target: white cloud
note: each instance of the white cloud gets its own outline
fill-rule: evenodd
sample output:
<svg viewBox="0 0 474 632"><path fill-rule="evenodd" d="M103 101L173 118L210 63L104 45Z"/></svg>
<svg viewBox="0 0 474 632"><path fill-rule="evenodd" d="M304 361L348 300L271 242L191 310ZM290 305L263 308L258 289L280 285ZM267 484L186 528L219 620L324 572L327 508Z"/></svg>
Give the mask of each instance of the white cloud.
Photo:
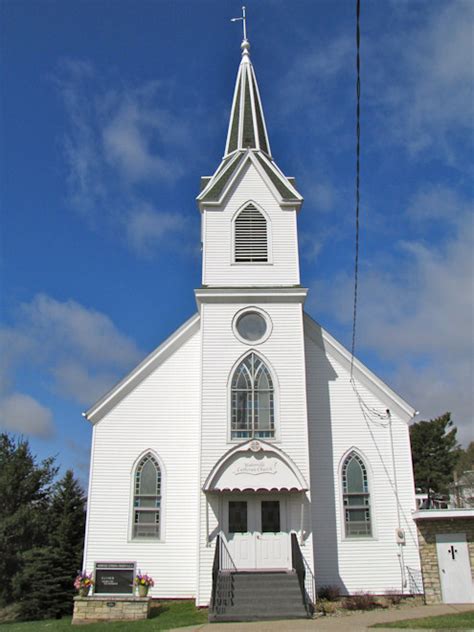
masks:
<svg viewBox="0 0 474 632"><path fill-rule="evenodd" d="M37 294L31 302L21 305L19 327L21 332L28 337L36 350L35 357L56 356L60 352L66 357L78 357L81 361L120 368L133 364L139 357L138 349L133 341L119 332L109 317L95 310L87 308L72 300L60 302L44 294Z"/></svg>
<svg viewBox="0 0 474 632"><path fill-rule="evenodd" d="M474 308L474 291L473 224L466 201L445 188L436 206L436 193L440 191L436 186L431 191L427 188L408 205L412 212L416 209L416 219L425 218L427 223L431 222L432 215L449 220L444 225L455 223L443 243L429 246L421 241L399 242L397 259L379 258L360 270L357 330L357 349L374 352L392 368L386 371L391 382L426 418L436 416L448 410L452 412L463 441L472 440L474 424L473 416ZM353 279L341 274L337 279L318 284L318 307L334 316L346 326L350 326L352 313Z"/></svg>
<svg viewBox="0 0 474 632"><path fill-rule="evenodd" d="M46 438L52 435L54 431L53 420L53 416L51 410L45 407L28 395L16 392L0 399L0 426L6 430L17 433L36 436Z"/></svg>
<svg viewBox="0 0 474 632"><path fill-rule="evenodd" d="M466 200L456 191L444 185L438 184L434 185L427 185L416 194L411 201L407 209L407 214L411 219L419 222L423 222L427 220L433 220L444 221L452 224L456 224L465 222L471 211L471 204Z"/></svg>
<svg viewBox="0 0 474 632"><path fill-rule="evenodd" d="M52 430L52 416L50 411L28 395L18 393L15 384L21 380L22 371L37 372L37 386L56 393L63 399L76 402L84 406L90 405L138 362L142 355L133 340L119 331L109 317L95 310L87 308L72 300L62 302L40 293L30 302L20 307L15 325L0 331L0 336L6 345L7 353L3 361L4 375L0 411L3 415L5 427L21 432L45 436Z"/></svg>
<svg viewBox="0 0 474 632"><path fill-rule="evenodd" d="M353 39L344 34L316 48L313 43L306 48L305 52L293 57L293 62L276 86L276 94L268 105L274 109L274 117L291 119L291 127L298 126L307 134L309 128L314 137L332 138L331 151L338 151L348 141L343 136L349 106L353 109L348 97L353 94L353 84L345 83L341 82L341 77L351 77L353 72ZM304 158L303 167L320 151L319 147L307 144L303 153ZM338 143L332 142L336 133ZM328 152L326 146L324 152Z"/></svg>
<svg viewBox="0 0 474 632"><path fill-rule="evenodd" d="M458 0L453 2L425 4L426 10L418 14L416 6L412 7L413 15L402 9L401 16L403 20L398 26L396 38L391 34L385 34L370 48L370 55L366 60L367 89L373 104L380 109L381 125L379 137L384 143L389 138L405 146L411 154L418 155L435 147L451 162L455 161L460 147L460 141L469 139L472 125L473 81L473 69L472 62L474 51L472 33L474 5L470 0Z"/></svg>
<svg viewBox="0 0 474 632"><path fill-rule="evenodd" d="M353 59L354 46L353 41L345 34L337 37L326 43L323 49L317 51L313 50L305 54L301 58L296 60L295 64L303 75L307 78L332 78L347 70L348 60Z"/></svg>
<svg viewBox="0 0 474 632"><path fill-rule="evenodd" d="M334 209L335 206L338 201L338 193L334 185L327 180L323 181L311 184L305 188L305 198L311 208L315 208L323 212L328 212Z"/></svg>
<svg viewBox="0 0 474 632"><path fill-rule="evenodd" d="M117 380L117 373L96 371L93 367L83 365L79 362L73 360L71 361L62 361L51 368L51 373L54 378L54 390L64 398L70 399L86 407L104 395Z"/></svg>
<svg viewBox="0 0 474 632"><path fill-rule="evenodd" d="M174 213L158 212L148 205L143 205L133 213L128 220L126 228L128 241L132 250L144 257L149 257L153 252L155 245L161 241L165 236L168 238L173 234L179 233L183 227L184 221L182 217Z"/></svg>
<svg viewBox="0 0 474 632"><path fill-rule="evenodd" d="M70 205L86 219L90 226L113 235L117 234L117 225L122 229L118 233L122 242L136 254L149 257L163 248L169 231L176 233L185 225L182 213L174 212L175 222L169 219L170 212L162 212L151 205L143 191L142 185L172 185L183 173L182 160L178 163L174 155L175 148L188 155L191 135L185 122L179 120L166 104L166 89L160 82L151 81L139 86L128 86L108 91L90 64L73 60L64 60L54 81L62 97L69 120L68 131L64 140L65 158ZM137 228L143 221L143 207L148 208L148 215L161 220L161 231L154 230L155 243L148 239L145 247L141 247L140 236L136 237Z"/></svg>
<svg viewBox="0 0 474 632"><path fill-rule="evenodd" d="M127 97L119 106L113 117L103 130L103 146L106 159L111 164L117 167L121 175L131 182L156 179L173 180L182 174L182 170L176 164L151 151L151 142L156 132L162 138L164 123L168 123L169 114L165 116L165 121L161 120L162 112L150 110L140 104L138 100L134 100ZM177 125L177 121L169 121L171 125Z"/></svg>

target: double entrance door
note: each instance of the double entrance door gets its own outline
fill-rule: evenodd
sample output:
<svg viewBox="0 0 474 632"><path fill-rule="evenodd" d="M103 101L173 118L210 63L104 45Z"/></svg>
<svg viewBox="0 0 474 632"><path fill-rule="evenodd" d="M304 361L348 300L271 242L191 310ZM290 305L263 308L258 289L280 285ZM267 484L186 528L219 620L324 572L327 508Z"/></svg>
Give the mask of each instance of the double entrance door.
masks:
<svg viewBox="0 0 474 632"><path fill-rule="evenodd" d="M277 569L290 569L290 539L287 523L287 502L285 497L261 496L256 494L252 496L236 495L225 498L223 509L223 524L229 552L233 562L238 570Z"/></svg>

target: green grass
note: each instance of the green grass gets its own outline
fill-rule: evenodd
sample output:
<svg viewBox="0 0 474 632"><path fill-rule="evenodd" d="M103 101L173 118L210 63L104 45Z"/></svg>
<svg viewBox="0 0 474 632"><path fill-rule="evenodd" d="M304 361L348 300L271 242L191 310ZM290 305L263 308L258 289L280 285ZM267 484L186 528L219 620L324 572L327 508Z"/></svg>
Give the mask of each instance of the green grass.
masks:
<svg viewBox="0 0 474 632"><path fill-rule="evenodd" d="M169 601L160 603L158 607L152 607L151 618L146 620L131 622L133 621L95 623L83 625L77 625L71 626L71 618L64 618L60 620L50 620L15 623L7 623L0 625L0 631L5 632L74 632L79 629L85 632L94 632L98 631L105 632L152 632L198 624L207 623L208 609L197 609L192 601Z"/></svg>
<svg viewBox="0 0 474 632"><path fill-rule="evenodd" d="M374 628L390 628L447 630L474 630L474 610L455 614L433 616L417 619L410 619L389 623L382 623L370 626Z"/></svg>

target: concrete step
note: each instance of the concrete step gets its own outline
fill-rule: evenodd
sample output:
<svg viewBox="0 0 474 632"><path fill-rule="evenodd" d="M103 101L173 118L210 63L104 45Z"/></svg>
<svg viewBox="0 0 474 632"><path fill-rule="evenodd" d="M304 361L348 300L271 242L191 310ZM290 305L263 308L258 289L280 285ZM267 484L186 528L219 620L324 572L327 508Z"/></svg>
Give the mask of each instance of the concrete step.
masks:
<svg viewBox="0 0 474 632"><path fill-rule="evenodd" d="M277 572L244 573L221 574L218 578L215 607L208 617L212 621L247 621L266 620L282 618L304 618L308 616L304 606L298 579L296 573Z"/></svg>

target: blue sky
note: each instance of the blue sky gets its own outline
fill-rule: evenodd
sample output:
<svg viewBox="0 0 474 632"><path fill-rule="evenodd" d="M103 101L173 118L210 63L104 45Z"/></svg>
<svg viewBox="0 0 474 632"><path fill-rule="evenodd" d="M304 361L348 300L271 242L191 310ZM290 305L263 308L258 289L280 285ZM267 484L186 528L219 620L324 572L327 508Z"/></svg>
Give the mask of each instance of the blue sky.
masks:
<svg viewBox="0 0 474 632"><path fill-rule="evenodd" d="M212 174L222 157L234 82L240 57L241 27L229 19L240 14L240 3L232 1L16 1L1 2L1 296L2 380L0 388L0 422L5 429L27 435L39 456L56 455L85 480L91 431L80 413L195 311L193 289L200 285L199 214L195 202L200 176ZM472 231L473 3L468 0L362 1L362 155L360 283L357 355L428 418L451 410L463 443L472 440L473 278ZM247 1L249 39L274 157L285 174L295 176L305 201L299 220L302 283L311 289L306 310L348 347L350 343L354 236L355 92L355 1Z"/></svg>

